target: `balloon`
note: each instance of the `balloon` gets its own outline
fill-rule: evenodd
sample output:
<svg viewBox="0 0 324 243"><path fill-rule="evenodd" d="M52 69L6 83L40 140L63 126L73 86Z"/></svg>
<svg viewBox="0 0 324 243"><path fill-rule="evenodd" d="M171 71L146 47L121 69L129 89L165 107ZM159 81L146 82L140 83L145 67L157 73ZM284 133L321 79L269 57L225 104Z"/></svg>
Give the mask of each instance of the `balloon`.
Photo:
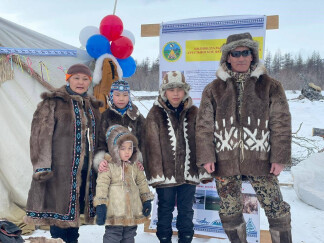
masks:
<svg viewBox="0 0 324 243"><path fill-rule="evenodd" d="M136 64L134 59L131 56L125 59L117 59L118 62L123 72L123 77L127 78L131 76L135 73L136 69Z"/></svg>
<svg viewBox="0 0 324 243"><path fill-rule="evenodd" d="M123 31L123 24L121 20L118 16L114 15L107 15L107 16L103 18L100 24L100 33L106 37L111 41L117 40L116 39L120 36Z"/></svg>
<svg viewBox="0 0 324 243"><path fill-rule="evenodd" d="M99 29L97 27L93 26L87 26L85 27L80 31L79 38L81 45L85 47L88 39L93 35L98 34L100 34Z"/></svg>
<svg viewBox="0 0 324 243"><path fill-rule="evenodd" d="M120 37L111 43L111 52L116 58L123 59L127 58L132 54L133 50L133 45L130 39L126 37L122 36Z"/></svg>
<svg viewBox="0 0 324 243"><path fill-rule="evenodd" d="M132 32L131 32L128 30L124 29L121 35L122 36L124 36L128 38L132 41L133 47L135 44L135 37Z"/></svg>
<svg viewBox="0 0 324 243"><path fill-rule="evenodd" d="M105 36L98 34L96 35L94 35L89 38L86 45L86 49L89 55L94 58L97 58L102 55L106 53L111 53L110 49L110 45L109 41Z"/></svg>

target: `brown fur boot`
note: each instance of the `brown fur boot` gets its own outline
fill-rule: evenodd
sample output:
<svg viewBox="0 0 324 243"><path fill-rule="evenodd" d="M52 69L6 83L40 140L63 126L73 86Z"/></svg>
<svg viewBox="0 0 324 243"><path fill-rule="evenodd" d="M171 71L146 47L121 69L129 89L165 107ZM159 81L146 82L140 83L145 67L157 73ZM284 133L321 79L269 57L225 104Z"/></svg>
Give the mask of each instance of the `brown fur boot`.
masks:
<svg viewBox="0 0 324 243"><path fill-rule="evenodd" d="M228 216L220 215L221 220L224 230L228 237L231 243L247 243L246 238L246 224L244 220L243 215L242 213L232 215Z"/></svg>
<svg viewBox="0 0 324 243"><path fill-rule="evenodd" d="M291 216L289 213L288 215L280 218L268 218L269 224L269 228L271 236L272 242L275 243L292 243L291 226Z"/></svg>

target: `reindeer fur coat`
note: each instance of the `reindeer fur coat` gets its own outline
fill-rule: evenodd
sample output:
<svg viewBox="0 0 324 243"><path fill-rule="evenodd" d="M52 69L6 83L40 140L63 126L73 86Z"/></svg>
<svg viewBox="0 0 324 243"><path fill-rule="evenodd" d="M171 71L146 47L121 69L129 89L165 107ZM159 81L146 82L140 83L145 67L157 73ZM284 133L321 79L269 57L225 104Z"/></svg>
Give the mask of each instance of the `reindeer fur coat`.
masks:
<svg viewBox="0 0 324 243"><path fill-rule="evenodd" d="M93 199L95 187L95 174L92 169L93 154L98 142L98 126L100 117L99 108L102 103L89 96L83 97L76 95L70 95L64 86L50 93L44 93L40 96L44 99L38 106L34 114L31 127L30 148L31 161L33 166L33 176L30 190L28 196L25 222L40 225L55 225L62 228L73 227L78 227L80 224L79 211L79 198L81 182L81 170L83 166L85 153L85 137L89 128L88 140L90 148L85 200L85 220L88 224L93 220L95 213L92 201Z"/></svg>
<svg viewBox="0 0 324 243"><path fill-rule="evenodd" d="M280 83L266 74L266 68L260 63L256 68L251 74L250 78L245 82L240 114L241 118L239 120L237 102L237 91L234 80L221 65L216 74L217 78L212 82L206 86L203 92L197 120L196 133L197 155L197 165L201 166L206 163L211 162L216 162L214 176L249 175L255 176L262 175L268 175L271 167L271 163L278 163L286 165L290 165L291 161L291 117L288 104L283 87Z"/></svg>

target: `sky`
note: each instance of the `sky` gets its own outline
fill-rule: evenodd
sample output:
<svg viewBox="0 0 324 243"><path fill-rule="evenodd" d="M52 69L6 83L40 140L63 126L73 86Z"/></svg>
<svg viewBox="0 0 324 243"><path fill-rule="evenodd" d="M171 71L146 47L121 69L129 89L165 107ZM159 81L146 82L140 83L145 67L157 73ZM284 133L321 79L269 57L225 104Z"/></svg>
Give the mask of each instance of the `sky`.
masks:
<svg viewBox="0 0 324 243"><path fill-rule="evenodd" d="M115 13L123 22L124 28L132 32L135 37L135 44L132 57L140 62L147 57L152 61L159 56L159 37L141 37L141 24L154 24L171 21L192 18L234 15L279 15L279 29L266 31L265 49L274 53L280 49L282 54L288 52L294 55L301 54L305 59L317 50L324 59L324 0L245 0L233 0L229 1L211 0L117 0ZM101 21L104 17L113 13L116 0L57 0L53 1L35 0L0 0L0 17L77 47L81 46L79 39L80 31L87 26L99 26Z"/></svg>

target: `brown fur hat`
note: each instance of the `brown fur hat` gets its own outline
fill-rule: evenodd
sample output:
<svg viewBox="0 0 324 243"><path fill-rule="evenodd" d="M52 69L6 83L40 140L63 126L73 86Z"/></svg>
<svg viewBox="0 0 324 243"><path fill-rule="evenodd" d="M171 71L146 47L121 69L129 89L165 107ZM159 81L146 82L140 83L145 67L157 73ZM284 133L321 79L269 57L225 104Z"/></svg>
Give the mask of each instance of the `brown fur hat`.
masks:
<svg viewBox="0 0 324 243"><path fill-rule="evenodd" d="M178 88L183 88L185 92L185 97L184 95L183 101L184 101L189 97L189 93L190 87L188 83L186 83L184 74L179 71L169 71L164 75L161 86L160 87L159 93L162 98L164 102L168 100L167 99L165 96L165 92L167 89Z"/></svg>
<svg viewBox="0 0 324 243"><path fill-rule="evenodd" d="M127 141L131 141L133 144L133 154L131 158L130 159L131 162L137 162L138 160L138 153L139 155L138 146L138 141L137 139L127 128L120 125L113 125L108 128L106 134L106 140L108 147L109 154L110 154L114 162L121 164L121 160L119 154L119 148L122 144L123 142Z"/></svg>
<svg viewBox="0 0 324 243"><path fill-rule="evenodd" d="M235 34L228 36L226 43L221 47L222 55L220 63L220 65L226 62L230 51L231 51L238 47L247 47L252 51L253 59L252 64L256 64L259 63L259 52L258 50L259 46L258 42L253 40L251 35L249 32L245 32L247 33Z"/></svg>

